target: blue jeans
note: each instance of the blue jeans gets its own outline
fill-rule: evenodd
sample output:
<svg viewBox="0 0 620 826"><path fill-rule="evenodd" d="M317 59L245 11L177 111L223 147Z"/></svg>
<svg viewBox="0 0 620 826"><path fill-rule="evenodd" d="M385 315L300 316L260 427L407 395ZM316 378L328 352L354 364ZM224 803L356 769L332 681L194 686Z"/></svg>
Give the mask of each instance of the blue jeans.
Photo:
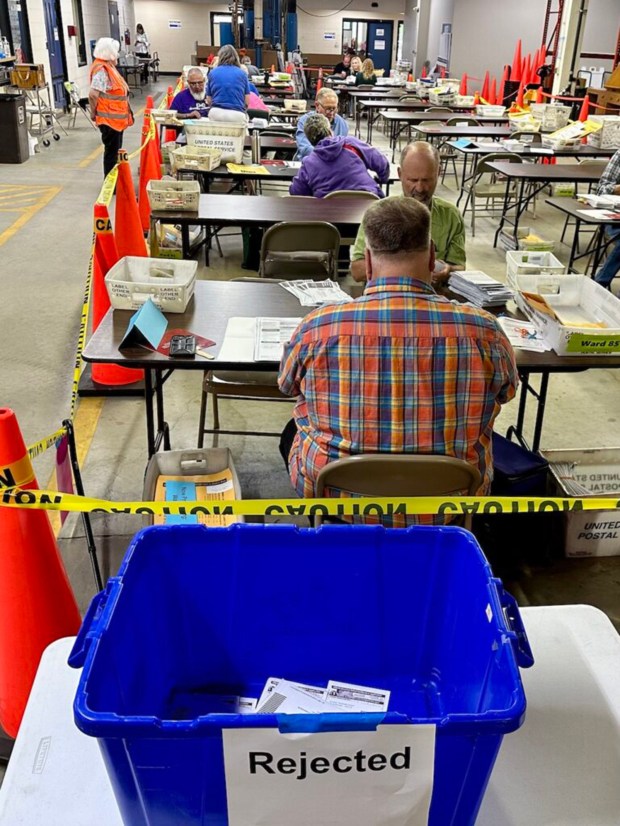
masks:
<svg viewBox="0 0 620 826"><path fill-rule="evenodd" d="M595 281L601 285L607 287L610 285L613 279L620 272L620 227L612 225L607 225L605 231L606 238L615 242L610 251L606 260L601 268L595 276Z"/></svg>

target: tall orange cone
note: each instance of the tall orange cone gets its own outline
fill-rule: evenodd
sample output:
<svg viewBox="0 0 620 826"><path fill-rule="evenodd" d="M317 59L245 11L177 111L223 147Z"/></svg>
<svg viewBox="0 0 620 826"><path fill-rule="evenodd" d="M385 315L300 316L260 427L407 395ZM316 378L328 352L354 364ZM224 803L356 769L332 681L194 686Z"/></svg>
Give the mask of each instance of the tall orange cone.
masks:
<svg viewBox="0 0 620 826"><path fill-rule="evenodd" d="M168 128L164 132L164 142L172 142L176 141L177 134L176 130ZM169 86L167 90L166 103L166 108L170 110L174 97L173 87Z"/></svg>
<svg viewBox="0 0 620 826"><path fill-rule="evenodd" d="M488 100L490 105L496 105L498 101L497 100L497 82L495 77L493 77L490 88Z"/></svg>
<svg viewBox="0 0 620 826"><path fill-rule="evenodd" d="M427 77L427 73L426 66L423 65L421 73L421 78L425 78Z"/></svg>
<svg viewBox="0 0 620 826"><path fill-rule="evenodd" d="M509 69L507 65L505 65L504 68L500 85L497 102L500 106L504 104L505 90L505 85L509 78Z"/></svg>
<svg viewBox="0 0 620 826"><path fill-rule="evenodd" d="M524 94L525 88L523 84L520 84L516 100L516 106L522 109L524 108Z"/></svg>
<svg viewBox="0 0 620 826"><path fill-rule="evenodd" d="M150 224L150 206L146 189L147 183L152 180L160 180L162 176L157 147L157 134L156 127L153 127L150 139L148 139L142 150L140 158L138 200L138 204L142 229L144 233L148 232Z"/></svg>
<svg viewBox="0 0 620 826"><path fill-rule="evenodd" d="M446 69L442 65L440 73L440 76L443 80L446 76Z"/></svg>
<svg viewBox="0 0 620 826"><path fill-rule="evenodd" d="M62 637L75 635L80 627L80 614L59 553L47 514L41 510L19 510L7 507L0 507L0 724L12 738L17 735L26 704L42 653L50 643ZM38 486L15 414L9 408L0 408L0 487L18 487L37 491Z"/></svg>
<svg viewBox="0 0 620 826"><path fill-rule="evenodd" d="M523 65L521 79L523 85L528 85L531 71L531 58L529 54L525 58Z"/></svg>
<svg viewBox="0 0 620 826"><path fill-rule="evenodd" d="M109 270L119 259L107 206L95 202L94 211L94 227L95 241L93 253L91 298L92 314L92 328L94 333L111 304L104 280ZM134 383L143 379L143 371L119 366L113 364L93 363L91 367L91 379L100 385L117 386Z"/></svg>
<svg viewBox="0 0 620 826"><path fill-rule="evenodd" d="M544 100L542 86L539 86L536 92L536 98L535 103L540 104L544 103Z"/></svg>
<svg viewBox="0 0 620 826"><path fill-rule="evenodd" d="M118 177L116 191L116 198L114 228L114 234L119 256L147 256L147 251L129 163L126 150L119 150Z"/></svg>
<svg viewBox="0 0 620 826"><path fill-rule="evenodd" d="M467 96L467 90L468 78L466 73L462 74L459 90L459 94L462 96Z"/></svg>
<svg viewBox="0 0 620 826"><path fill-rule="evenodd" d="M483 83L480 95L481 95L481 98L487 101L489 100L490 84L490 75L488 69L485 74Z"/></svg>
<svg viewBox="0 0 620 826"><path fill-rule="evenodd" d="M323 85L323 72L322 68L319 68L317 83L316 88L316 89L317 94L321 89Z"/></svg>
<svg viewBox="0 0 620 826"><path fill-rule="evenodd" d="M583 100L578 119L579 122L584 122L588 119L590 102L589 95L586 94Z"/></svg>

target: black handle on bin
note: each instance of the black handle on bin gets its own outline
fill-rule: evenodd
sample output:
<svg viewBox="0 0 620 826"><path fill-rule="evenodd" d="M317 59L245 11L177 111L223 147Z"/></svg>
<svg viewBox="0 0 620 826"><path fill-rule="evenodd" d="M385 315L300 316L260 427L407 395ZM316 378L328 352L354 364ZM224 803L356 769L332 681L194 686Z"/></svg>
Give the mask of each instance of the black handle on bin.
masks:
<svg viewBox="0 0 620 826"><path fill-rule="evenodd" d="M517 603L514 597L502 588L500 594L500 600L508 626L515 635L515 639L513 643L518 665L522 668L526 668L531 667L534 663L534 659Z"/></svg>
<svg viewBox="0 0 620 826"><path fill-rule="evenodd" d="M90 644L90 640L88 636L93 620L98 614L100 609L105 603L106 591L99 591L92 600L85 615L68 659L68 664L74 668L79 668L83 667Z"/></svg>

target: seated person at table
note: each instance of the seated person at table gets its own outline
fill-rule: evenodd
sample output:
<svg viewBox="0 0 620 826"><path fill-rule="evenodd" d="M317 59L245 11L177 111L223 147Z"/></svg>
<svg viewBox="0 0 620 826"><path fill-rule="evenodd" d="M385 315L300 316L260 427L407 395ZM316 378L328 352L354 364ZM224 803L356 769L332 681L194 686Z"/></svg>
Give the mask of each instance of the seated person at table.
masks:
<svg viewBox="0 0 620 826"><path fill-rule="evenodd" d="M304 128L305 135L315 150L303 159L301 168L290 186L290 195L308 195L322 198L329 193L338 190L348 190L369 191L382 198L384 194L376 180L369 175L369 171L374 172L380 183L387 183L390 171L389 162L381 152L358 139L351 137L333 137L329 122L325 116L314 113L309 115L305 121Z"/></svg>
<svg viewBox="0 0 620 826"><path fill-rule="evenodd" d="M345 53L342 60L334 66L333 72L333 76L336 77L346 78L351 72L351 65L353 57L355 57L355 50L349 48Z"/></svg>
<svg viewBox="0 0 620 826"><path fill-rule="evenodd" d="M446 200L434 196L438 180L440 165L437 149L426 141L418 141L410 144L402 150L398 172L404 196L410 197L423 204L431 211L431 235L435 248L436 270L433 274L433 285L444 283L452 271L466 268L464 221L458 209ZM366 281L365 244L364 228L362 224L351 250L351 273L355 281Z"/></svg>
<svg viewBox="0 0 620 826"><path fill-rule="evenodd" d="M363 63L360 70L356 75L355 86L363 85L375 85L377 82L377 78L375 74L374 64L371 59L366 59Z"/></svg>
<svg viewBox="0 0 620 826"><path fill-rule="evenodd" d="M234 47L230 45L225 45L219 50L217 67L210 70L208 78L207 95L207 101L210 107L209 119L243 124L247 122L246 112L249 102L249 81L247 73L241 69L238 55Z"/></svg>
<svg viewBox="0 0 620 826"><path fill-rule="evenodd" d="M206 84L204 74L200 68L193 68L189 70L187 77L187 87L178 93L174 98L171 104L171 109L176 110L178 119L185 119L206 117L208 112L208 105L206 99Z"/></svg>
<svg viewBox="0 0 620 826"><path fill-rule="evenodd" d="M246 55L241 59L241 64L247 68L248 74L250 78L261 75L260 70L256 66L251 63L250 57Z"/></svg>
<svg viewBox="0 0 620 826"><path fill-rule="evenodd" d="M317 93L315 101L315 108L317 113L325 116L330 123L332 134L338 137L348 135L348 126L344 118L337 114L338 106L338 97L334 91L330 89L324 88ZM296 160L301 160L313 151L313 147L305 136L304 129L305 122L311 113L307 113L299 118L297 124L296 136L297 146Z"/></svg>
<svg viewBox="0 0 620 826"><path fill-rule="evenodd" d="M355 76L359 72L361 71L362 67L362 60L358 55L352 57L351 61L350 68L351 75Z"/></svg>
<svg viewBox="0 0 620 826"><path fill-rule="evenodd" d="M367 243L365 255L369 283L363 295L351 302L317 308L304 317L284 349L278 381L282 393L297 398L293 416L281 436L280 449L297 493L302 497L314 497L317 474L328 463L350 455L370 453L415 453L447 455L465 460L480 469L483 480L479 493L488 493L492 476L491 440L493 424L501 405L514 398L518 379L513 350L494 316L470 305L456 303L436 294L430 283L436 260L430 236L430 211L413 198L393 197L372 203L362 219Z"/></svg>
<svg viewBox="0 0 620 826"><path fill-rule="evenodd" d="M610 289L614 278L620 271L620 225L609 224L604 227L607 239L614 242L603 265L595 277L595 281L601 285ZM620 196L620 149L613 156L606 167L601 177L597 190L597 195L613 195Z"/></svg>

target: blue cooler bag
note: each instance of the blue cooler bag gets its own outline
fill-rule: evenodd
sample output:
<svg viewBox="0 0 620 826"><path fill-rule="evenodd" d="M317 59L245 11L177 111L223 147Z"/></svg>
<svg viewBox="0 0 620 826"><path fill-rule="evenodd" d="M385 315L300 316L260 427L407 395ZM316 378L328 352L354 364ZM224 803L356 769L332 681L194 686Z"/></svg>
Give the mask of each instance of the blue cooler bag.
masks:
<svg viewBox="0 0 620 826"><path fill-rule="evenodd" d="M97 738L125 824L137 826L229 826L222 731L268 728L274 731L374 731L380 725L434 724L434 771L429 823L433 826L469 826L474 823L503 736L522 725L526 704L518 667L531 665L532 659L515 602L494 577L472 534L455 527L417 527L392 531L378 526L325 526L315 530L286 525L237 524L225 529L200 526L157 526L140 531L132 541L119 572L90 605L69 662L83 668L74 704L75 722L82 731ZM214 695L258 696L271 675L323 687L331 679L392 690L387 713L294 715L220 713L214 710ZM346 774L340 804L346 808ZM341 826L355 826L345 817Z"/></svg>

